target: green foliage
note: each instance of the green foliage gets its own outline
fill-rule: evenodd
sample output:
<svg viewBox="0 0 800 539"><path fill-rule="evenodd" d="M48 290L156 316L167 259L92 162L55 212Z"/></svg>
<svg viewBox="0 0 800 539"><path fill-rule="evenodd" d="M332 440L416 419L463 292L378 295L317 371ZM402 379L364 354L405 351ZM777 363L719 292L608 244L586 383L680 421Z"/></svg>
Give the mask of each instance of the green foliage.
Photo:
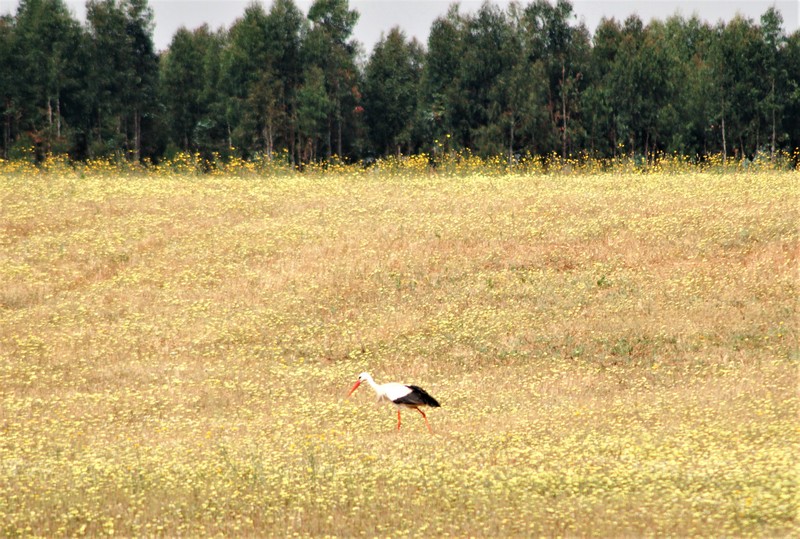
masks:
<svg viewBox="0 0 800 539"><path fill-rule="evenodd" d="M19 5L12 31L5 34L4 44L8 60L4 65L10 68L4 76L6 115L18 119L13 131L19 135L26 132L37 148L39 154L49 153L53 144L66 134L65 103L73 103L71 91L76 88L77 54L80 44L80 27L70 14L63 0L23 0Z"/></svg>
<svg viewBox="0 0 800 539"><path fill-rule="evenodd" d="M305 74L304 81L298 92L298 126L301 133L306 138L303 159L308 160L316 156L318 138L322 136L326 125L326 121L332 108L331 102L326 91L324 75L322 69L316 66L311 66Z"/></svg>
<svg viewBox="0 0 800 539"><path fill-rule="evenodd" d="M317 131L315 146L323 144L327 159L333 155L342 156L344 152L344 131L346 123L353 123L352 111L360 94L358 87L360 75L355 63L357 44L349 39L359 16L358 11L350 10L348 0L316 0L309 9L308 16L310 27L303 45L303 55L307 67L316 67L323 73L329 106L327 108L327 131Z"/></svg>
<svg viewBox="0 0 800 539"><path fill-rule="evenodd" d="M192 32L184 28L180 29L173 38L168 51L161 58L161 77L160 86L162 94L161 99L166 109L168 125L171 131L171 138L185 151L196 149L195 128L208 112L208 104L204 103L203 89L206 78L204 58L212 37L206 25Z"/></svg>
<svg viewBox="0 0 800 539"><path fill-rule="evenodd" d="M155 115L158 109L158 60L152 40L153 14L145 0L90 0L87 4L89 79L87 86L87 97L91 100L93 121L89 132L92 140L90 148L106 147L119 157L126 157L138 163L144 147L147 153L156 153L156 149L143 144L143 136L151 143L156 140Z"/></svg>
<svg viewBox="0 0 800 539"><path fill-rule="evenodd" d="M369 61L365 68L363 104L370 141L378 153L400 153L401 146L405 146L407 154L411 152L414 113L417 102L417 88L419 84L423 55L422 47L415 41L408 42L404 33L398 28L393 28L388 35L382 38L375 47Z"/></svg>
<svg viewBox="0 0 800 539"><path fill-rule="evenodd" d="M437 147L434 141L444 139L446 135L453 135L452 143L459 147L466 145L466 130L462 124L466 107L465 98L460 92L460 65L463 48L462 36L465 24L456 4L452 6L445 17L438 18L433 22L428 39L426 57L419 90L420 109L419 113L420 129L427 143L422 148L430 148L432 153L436 153Z"/></svg>
<svg viewBox="0 0 800 539"><path fill-rule="evenodd" d="M779 65L783 66L785 75L784 84L785 91L781 95L785 96L785 110L783 117L781 132L786 133L789 148L800 148L800 122L796 120L800 117L800 29L788 37L785 46L779 52Z"/></svg>
<svg viewBox="0 0 800 539"><path fill-rule="evenodd" d="M157 55L152 42L153 14L146 0L89 0L85 25L74 20L62 0L22 0L15 15L0 18L0 76L1 155L7 158L16 141L28 136L39 159L53 152L68 151L75 159L108 155L137 162L145 158L159 159L168 145L205 156L234 154L246 158L285 156L295 166L309 159L362 159L368 156L421 153L439 163L447 153L467 150L483 158L502 155L510 166L526 156L559 156L563 167L571 158L627 159L652 165L661 154L682 155L695 160L718 154L740 161L774 160L800 146L800 65L797 33L787 37L780 12L771 7L756 21L740 16L712 26L695 18L676 16L645 24L635 15L624 21L602 20L593 36L577 19L570 0L540 0L503 7L486 2L473 12L461 11L456 3L432 24L426 47L407 39L398 28L390 30L368 55L351 36L359 15L346 0L316 0L304 15L293 0L276 0L267 8L253 2L228 29L179 29L166 51Z"/></svg>

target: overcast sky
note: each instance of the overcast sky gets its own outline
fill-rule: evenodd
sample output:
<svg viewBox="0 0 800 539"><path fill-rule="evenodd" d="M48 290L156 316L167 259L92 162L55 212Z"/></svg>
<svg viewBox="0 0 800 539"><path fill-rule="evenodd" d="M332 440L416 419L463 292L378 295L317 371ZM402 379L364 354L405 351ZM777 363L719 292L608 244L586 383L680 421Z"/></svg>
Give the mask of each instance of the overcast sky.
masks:
<svg viewBox="0 0 800 539"><path fill-rule="evenodd" d="M714 24L721 19L728 21L738 13L757 21L762 13L773 5L783 14L785 31L792 34L800 25L800 0L622 0L573 0L574 11L578 21L583 21L592 33L603 16L623 20L635 12L646 23L653 18L664 19L676 13L689 17L695 14ZM414 36L425 44L432 21L447 11L452 0L350 0L350 5L360 13L360 19L354 31L354 37L363 44L367 54L385 32L394 26L400 26L409 37ZM182 26L193 29L207 22L212 29L230 26L253 0L149 0L155 15L154 41L158 51L167 48L176 30ZM85 15L85 0L65 0L75 16L83 22ZM0 0L0 14L15 13L19 0ZM465 0L460 3L462 12L474 11L481 5L481 0ZM313 0L295 0L301 10L306 13ZM259 0L268 10L272 0ZM496 0L495 4L508 5L508 0ZM520 0L521 4L526 5L530 0Z"/></svg>

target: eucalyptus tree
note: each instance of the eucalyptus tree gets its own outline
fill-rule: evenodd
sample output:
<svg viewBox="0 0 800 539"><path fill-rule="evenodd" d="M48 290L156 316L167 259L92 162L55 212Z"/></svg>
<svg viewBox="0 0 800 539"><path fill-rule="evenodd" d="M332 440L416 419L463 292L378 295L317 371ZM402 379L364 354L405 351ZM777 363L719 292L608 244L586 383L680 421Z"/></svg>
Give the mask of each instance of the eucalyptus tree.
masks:
<svg viewBox="0 0 800 539"><path fill-rule="evenodd" d="M694 157L708 154L713 146L711 139L713 127L713 104L710 98L713 92L709 51L713 30L707 23L701 22L697 16L686 19L677 15L666 19L661 32L650 38L660 40L669 59L665 67L666 71L665 76L670 87L669 100L663 104L658 120L665 152Z"/></svg>
<svg viewBox="0 0 800 539"><path fill-rule="evenodd" d="M93 103L92 111L93 121L91 154L102 154L110 152L126 156L135 161L140 159L143 146L143 134L154 136L153 123L158 106L157 96L159 68L152 37L153 27L153 13L146 0L88 0L87 6L88 40L90 67L87 83L87 89Z"/></svg>
<svg viewBox="0 0 800 539"><path fill-rule="evenodd" d="M346 121L354 122L353 111L360 93L358 89L359 75L356 63L356 55L358 51L358 43L350 38L360 13L350 9L347 0L315 0L309 10L307 16L310 26L303 44L304 63L307 67L305 79L309 78L308 67L315 66L323 72L329 105L327 125L324 136L324 144L326 157L330 158L333 153L340 157L344 154L344 130ZM316 83L315 74L310 78ZM308 80L305 84L308 90Z"/></svg>
<svg viewBox="0 0 800 539"><path fill-rule="evenodd" d="M319 143L322 135L330 126L329 120L333 106L329 97L325 82L325 75L322 69L315 65L310 65L305 71L302 83L297 92L297 120L299 135L299 162L306 162L318 159Z"/></svg>
<svg viewBox="0 0 800 539"><path fill-rule="evenodd" d="M644 25L638 17L601 21L591 41L585 26L577 22L570 0L535 0L525 6L513 2L505 9L486 2L473 13L462 13L456 4L432 23L426 49L395 28L380 40L363 66L352 33L359 14L344 0L315 0L305 16L292 0L274 0L268 10L254 2L230 28L212 32L206 27L179 30L159 60L152 43L153 13L146 0L88 0L84 28L73 17L63 0L21 0L15 15L0 16L0 112L2 119L1 155L34 143L40 155L67 150L76 158L113 153L134 160L159 154L168 135L181 150L275 156L283 147L292 162L334 156L355 156L367 150L385 153L469 148L483 155L506 154L510 163L518 153L570 155L582 150L599 157L623 153L650 158L659 150L691 155L716 153L745 156L800 146L800 34L785 35L781 13L770 7L757 22L740 16L714 25L676 16Z"/></svg>
<svg viewBox="0 0 800 539"><path fill-rule="evenodd" d="M800 147L800 29L787 36L785 45L779 52L779 58L778 62L779 68L785 74L784 107L783 113L782 132L785 139L784 146L791 151ZM795 153L795 166L799 165L800 156Z"/></svg>
<svg viewBox="0 0 800 539"><path fill-rule="evenodd" d="M128 38L126 34L126 25L125 14L115 0L89 0L87 4L87 25L90 73L87 82L87 90L92 103L92 122L89 137L88 155L94 156L120 152L125 144L127 134L124 129L124 87L128 85L131 69Z"/></svg>
<svg viewBox="0 0 800 539"><path fill-rule="evenodd" d="M720 139L722 147L723 159L727 159L730 147L735 156L743 157L756 149L759 115L756 107L760 100L759 81L763 76L763 58L760 53L761 37L759 28L750 20L738 15L728 23L719 23L716 28L716 34L709 53L713 80L713 94L716 101L716 115L720 129Z"/></svg>
<svg viewBox="0 0 800 539"><path fill-rule="evenodd" d="M154 16L147 0L121 0L126 14L126 33L129 39L132 69L129 79L129 85L124 93L132 124L131 129L133 138L132 159L138 162L142 156L143 146L148 145L147 153L151 155L157 151L154 145L156 121L158 110L158 92L159 60L153 40ZM143 135L149 140L143 142Z"/></svg>
<svg viewBox="0 0 800 539"><path fill-rule="evenodd" d="M264 148L265 144L262 138L261 125L263 118L259 110L259 100L250 94L254 91L260 93L265 86L264 78L273 78L267 36L268 17L261 4L252 2L245 10L243 16L235 21L229 30L227 42L222 54L221 81L225 99L226 122L230 133L231 147L235 147L244 156L255 150ZM254 88L260 83L261 88Z"/></svg>
<svg viewBox="0 0 800 539"><path fill-rule="evenodd" d="M414 122L417 102L417 90L422 69L424 53L420 44L415 40L409 41L399 27L394 27L376 44L365 68L363 91L363 107L370 140L379 153L401 153L401 149L404 145L408 153L412 150Z"/></svg>
<svg viewBox="0 0 800 539"><path fill-rule="evenodd" d="M593 39L589 74L590 84L584 96L586 115L585 122L588 135L588 150L590 155L616 157L619 146L619 132L617 118L619 111L616 97L611 88L611 84L614 76L613 72L622 37L622 27L616 19L603 18L596 29Z"/></svg>
<svg viewBox="0 0 800 539"><path fill-rule="evenodd" d="M513 30L504 11L495 5L485 2L474 15L466 17L462 39L462 52L459 77L461 95L466 99L465 113L468 132L467 145L483 155L497 155L504 153L508 123L503 117L509 110L511 75L515 64L519 59L519 52Z"/></svg>
<svg viewBox="0 0 800 539"><path fill-rule="evenodd" d="M677 123L676 96L676 86L682 82L672 77L675 72L676 58L668 51L669 42L664 24L659 21L652 21L645 29L633 65L637 91L642 100L642 105L639 111L639 146L645 159L655 158L656 152L664 150Z"/></svg>
<svg viewBox="0 0 800 539"><path fill-rule="evenodd" d="M550 117L550 143L548 151L554 151L559 145L562 158L566 158L572 148L577 147L585 136L580 117L581 106L580 102L581 96L587 85L586 74L589 68L590 39L588 29L582 24L570 24L570 20L575 18L572 5L568 0L558 0L554 5L545 0L536 0L525 8L523 15L529 49L533 54L532 60L541 60L548 83L547 109Z"/></svg>
<svg viewBox="0 0 800 539"><path fill-rule="evenodd" d="M223 60L224 52L228 42L228 31L222 28L209 33L201 32L197 37L202 44L203 55L201 60L202 72L204 78L199 98L200 106L205 112L194 127L193 137L196 142L198 150L207 155L213 152L225 155L229 152L233 144L231 130L227 115L228 109L228 97L224 89L223 81L224 77Z"/></svg>
<svg viewBox="0 0 800 539"><path fill-rule="evenodd" d="M21 71L14 64L16 58L12 52L13 44L15 19L9 15L0 16L0 64L9 68L0 70L0 91L3 120L2 151L0 155L4 160L9 158L9 150L14 132L13 127L16 115L16 105L13 93L20 84Z"/></svg>
<svg viewBox="0 0 800 539"><path fill-rule="evenodd" d="M645 33L644 25L637 15L632 15L627 18L620 29L620 36L614 61L607 82L615 115L615 122L614 129L619 137L619 144L624 144L627 150L631 155L635 154L643 127L643 114L647 104L642 92L641 54L640 50L644 41Z"/></svg>
<svg viewBox="0 0 800 539"><path fill-rule="evenodd" d="M770 158L774 159L778 135L777 130L786 101L780 97L787 95L786 81L788 73L782 68L780 61L781 50L786 46L786 37L783 31L783 18L773 5L760 18L760 25L763 42L763 66L766 77L764 81L766 87L763 96L761 107L766 123L769 127L770 153Z"/></svg>
<svg viewBox="0 0 800 539"><path fill-rule="evenodd" d="M19 5L11 32L4 32L4 47L10 69L4 74L6 89L5 99L6 117L6 138L10 139L11 123L15 118L18 123L17 130L29 133L41 153L50 153L58 141L64 148L65 123L65 104L74 102L70 94L81 81L76 80L78 52L81 42L80 24L72 17L63 0L22 0Z"/></svg>
<svg viewBox="0 0 800 539"><path fill-rule="evenodd" d="M508 19L512 27L511 56L514 60L511 71L506 74L508 81L508 103L507 116L509 124L509 159L515 149L534 154L543 154L554 150L557 146L557 134L553 131L551 99L552 93L548 68L550 61L545 46L544 30L541 19L531 16L531 5L525 7L512 3L509 8Z"/></svg>
<svg viewBox="0 0 800 539"><path fill-rule="evenodd" d="M220 79L222 91L219 100L224 109L225 121L229 134L229 146L244 156L261 151L271 158L279 145L292 150L290 155L295 156L296 136L296 98L304 67L301 55L302 42L307 30L307 23L293 0L276 0L267 13L260 3L249 4L241 18L237 19L228 31L221 55Z"/></svg>
<svg viewBox="0 0 800 539"><path fill-rule="evenodd" d="M272 97L267 99L266 130L265 138L268 142L267 153L272 156L275 137L279 138L284 148L290 149L289 156L294 162L297 148L297 93L303 78L302 47L308 28L308 22L292 0L274 0L267 16L266 35L270 60L270 66L261 82L268 87L272 84Z"/></svg>
<svg viewBox="0 0 800 539"><path fill-rule="evenodd" d="M162 56L160 65L161 79L161 99L165 110L166 120L172 140L184 151L192 151L201 150L197 140L198 128L202 121L209 116L210 106L205 88L209 81L208 65L204 62L210 48L214 46L215 37L206 24L192 31L182 27L175 33L167 50Z"/></svg>
<svg viewBox="0 0 800 539"><path fill-rule="evenodd" d="M453 4L445 15L434 20L429 33L426 54L418 91L418 129L435 155L441 147L453 146L458 147L466 147L469 142L469 126L466 121L469 105L465 95L462 91L462 67L464 48L464 34L466 30L466 19L459 11L458 4Z"/></svg>

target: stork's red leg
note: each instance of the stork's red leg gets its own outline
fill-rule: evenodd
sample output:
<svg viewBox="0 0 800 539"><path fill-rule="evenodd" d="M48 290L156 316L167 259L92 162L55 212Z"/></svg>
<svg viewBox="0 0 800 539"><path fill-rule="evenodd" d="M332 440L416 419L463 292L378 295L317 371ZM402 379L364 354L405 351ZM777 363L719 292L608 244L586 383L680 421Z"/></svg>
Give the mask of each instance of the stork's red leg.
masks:
<svg viewBox="0 0 800 539"><path fill-rule="evenodd" d="M399 409L397 412L397 417L398 421L397 426L397 430L400 430L401 426L401 415Z"/></svg>
<svg viewBox="0 0 800 539"><path fill-rule="evenodd" d="M427 417L425 413L419 408L416 408L417 411L422 415L424 419L429 432L433 432L431 427L427 419Z"/></svg>

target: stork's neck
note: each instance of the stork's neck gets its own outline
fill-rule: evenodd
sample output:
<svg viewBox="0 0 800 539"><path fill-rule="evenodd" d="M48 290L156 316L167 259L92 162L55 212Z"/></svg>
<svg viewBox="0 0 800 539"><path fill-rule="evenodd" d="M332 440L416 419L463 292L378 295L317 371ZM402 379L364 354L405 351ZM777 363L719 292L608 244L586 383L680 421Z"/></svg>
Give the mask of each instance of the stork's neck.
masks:
<svg viewBox="0 0 800 539"><path fill-rule="evenodd" d="M372 388L379 396L383 394L383 392L381 388L368 373L364 377L367 382Z"/></svg>

